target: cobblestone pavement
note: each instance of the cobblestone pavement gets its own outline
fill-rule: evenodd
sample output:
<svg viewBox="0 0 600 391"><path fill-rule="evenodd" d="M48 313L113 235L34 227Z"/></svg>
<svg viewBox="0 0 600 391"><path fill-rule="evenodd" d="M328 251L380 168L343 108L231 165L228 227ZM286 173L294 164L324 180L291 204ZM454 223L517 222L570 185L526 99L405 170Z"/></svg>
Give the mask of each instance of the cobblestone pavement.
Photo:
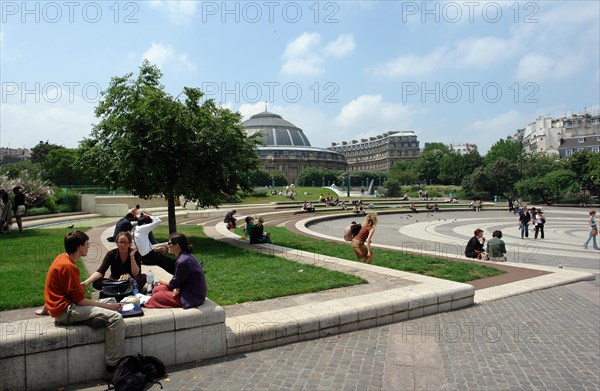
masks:
<svg viewBox="0 0 600 391"><path fill-rule="evenodd" d="M460 310L361 331L215 360L169 368L170 377L161 384L168 390L410 390L600 390L600 336L599 287L598 280L538 291ZM86 384L67 388L102 390L105 386ZM151 390L160 389L156 384Z"/></svg>

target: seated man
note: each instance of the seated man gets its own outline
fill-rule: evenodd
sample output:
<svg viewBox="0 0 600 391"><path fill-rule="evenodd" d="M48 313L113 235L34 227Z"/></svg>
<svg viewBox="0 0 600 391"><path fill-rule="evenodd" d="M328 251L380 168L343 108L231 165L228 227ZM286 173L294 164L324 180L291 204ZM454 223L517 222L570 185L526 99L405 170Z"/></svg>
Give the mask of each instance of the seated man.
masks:
<svg viewBox="0 0 600 391"><path fill-rule="evenodd" d="M133 226L132 222L138 220L133 213L129 212L122 218L116 223L114 231L112 237L106 238L110 242L115 242L117 234L120 232L131 232Z"/></svg>
<svg viewBox="0 0 600 391"><path fill-rule="evenodd" d="M507 251L505 246L505 242L501 239L502 237L502 233L499 229L493 232L493 238L488 241L487 246L487 250L488 256L490 261L503 262L507 260L505 255Z"/></svg>
<svg viewBox="0 0 600 391"><path fill-rule="evenodd" d="M484 248L483 245L485 243L485 239L483 236L484 231L480 229L476 229L474 232L474 235L468 242L465 249L465 257L472 258L481 259L481 254Z"/></svg>
<svg viewBox="0 0 600 391"><path fill-rule="evenodd" d="M52 263L47 274L44 290L45 306L58 325L84 324L97 328L105 327L105 348L104 359L106 366L106 380L112 379L112 375L118 362L122 358L125 335L125 323L119 311L123 308L112 298L95 301L85 298L85 293L80 280L80 272L76 265L76 261L81 257L87 255L89 244L89 237L81 231L71 231L66 236L64 240L65 253L59 254Z"/></svg>

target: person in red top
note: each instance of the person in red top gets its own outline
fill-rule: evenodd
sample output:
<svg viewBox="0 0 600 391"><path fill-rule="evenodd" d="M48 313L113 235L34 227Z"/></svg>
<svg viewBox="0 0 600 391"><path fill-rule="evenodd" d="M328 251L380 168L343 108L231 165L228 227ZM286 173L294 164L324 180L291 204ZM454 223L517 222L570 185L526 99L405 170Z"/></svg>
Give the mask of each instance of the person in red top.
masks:
<svg viewBox="0 0 600 391"><path fill-rule="evenodd" d="M81 231L71 231L65 236L64 245L66 252L58 255L52 263L48 271L44 289L44 295L45 307L58 325L82 324L97 328L106 327L105 336L105 361L107 373L107 379L111 378L118 361L122 358L125 334L125 323L120 313L121 305L115 302L114 298L104 299L94 301L86 298L84 290L80 280L80 272L76 265L76 261L81 257L87 255L89 244L89 236Z"/></svg>
<svg viewBox="0 0 600 391"><path fill-rule="evenodd" d="M371 264L373 256L371 249L371 241L375 231L375 227L377 223L377 214L373 212L374 213L368 213L365 217L362 227L357 235L352 239L352 245L356 258L359 260L364 258L366 264Z"/></svg>

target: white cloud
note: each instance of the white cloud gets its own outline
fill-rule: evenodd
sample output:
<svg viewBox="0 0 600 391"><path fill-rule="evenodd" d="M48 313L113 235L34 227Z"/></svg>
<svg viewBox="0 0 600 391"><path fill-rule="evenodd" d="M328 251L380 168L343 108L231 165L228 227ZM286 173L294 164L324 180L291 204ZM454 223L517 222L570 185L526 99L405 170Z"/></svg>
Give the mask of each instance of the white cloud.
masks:
<svg viewBox="0 0 600 391"><path fill-rule="evenodd" d="M166 64L172 64L179 68L187 70L195 70L196 68L195 64L188 59L188 53L181 54L177 54L172 46L162 42L159 43L153 42L150 47L142 56L142 60L146 59L151 63L156 65L162 70Z"/></svg>
<svg viewBox="0 0 600 391"><path fill-rule="evenodd" d="M320 34L304 32L288 44L282 56L284 63L280 71L286 75L316 76L325 72L325 62L327 58L340 58L348 55L354 50L355 46L354 40L352 34L342 34L335 40L322 47Z"/></svg>
<svg viewBox="0 0 600 391"><path fill-rule="evenodd" d="M409 106L398 103L385 102L381 95L361 95L344 106L336 117L334 121L337 126L360 133L369 132L375 132L379 134L389 130L406 130L411 120L415 113Z"/></svg>
<svg viewBox="0 0 600 391"><path fill-rule="evenodd" d="M195 14L197 7L200 2L196 1L180 0L168 0L163 1L159 0L152 0L148 2L151 7L158 9L161 11L166 11L169 18L173 23L189 22Z"/></svg>
<svg viewBox="0 0 600 391"><path fill-rule="evenodd" d="M352 34L341 34L336 40L329 43L323 50L324 54L327 56L338 57L342 57L347 55L354 51L356 45Z"/></svg>
<svg viewBox="0 0 600 391"><path fill-rule="evenodd" d="M425 75L448 68L457 68L461 69L468 68L487 69L511 57L514 53L514 46L510 41L492 37L481 37L479 38L468 38L455 42L451 48L445 47L438 47L423 56L407 55L398 57L389 61L375 65L368 69L372 75L391 79L412 76L420 76Z"/></svg>
<svg viewBox="0 0 600 391"><path fill-rule="evenodd" d="M25 101L3 104L0 109L0 116L2 120L1 146L32 148L41 140L45 140L74 149L82 139L89 136L92 128L91 124L95 121L94 110L95 102L87 102L80 98L70 95L64 89L48 92L48 96L37 96L27 95Z"/></svg>
<svg viewBox="0 0 600 391"><path fill-rule="evenodd" d="M448 56L447 61L457 67L464 68L472 67L482 69L488 68L510 57L514 54L514 45L509 41L493 37L482 37L480 38L470 38L459 41L455 44L455 48Z"/></svg>
<svg viewBox="0 0 600 391"><path fill-rule="evenodd" d="M474 121L466 127L468 134L468 142L475 143L478 147L479 153L483 155L488 151L490 147L500 139L505 139L507 136L515 134L517 129L525 127L533 119L532 113L523 114L515 110L511 110L490 118Z"/></svg>
<svg viewBox="0 0 600 391"><path fill-rule="evenodd" d="M428 54L423 56L415 56L413 55L401 56L381 64L378 64L370 68L369 71L372 75L388 78L399 78L409 76L418 76L428 74L436 70L442 66L445 54L446 54L446 49L442 48L437 48Z"/></svg>
<svg viewBox="0 0 600 391"><path fill-rule="evenodd" d="M525 80L560 79L575 74L584 66L585 60L584 55L571 55L564 53L562 57L555 58L540 54L533 53L525 55L520 61L516 73L518 79Z"/></svg>

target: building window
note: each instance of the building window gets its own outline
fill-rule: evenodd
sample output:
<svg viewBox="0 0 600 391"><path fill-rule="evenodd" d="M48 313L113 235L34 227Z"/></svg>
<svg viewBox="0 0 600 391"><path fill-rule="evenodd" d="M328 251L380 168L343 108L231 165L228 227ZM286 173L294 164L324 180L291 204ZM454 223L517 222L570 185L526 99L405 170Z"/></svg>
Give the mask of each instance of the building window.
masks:
<svg viewBox="0 0 600 391"><path fill-rule="evenodd" d="M599 151L600 153L600 147L596 146L594 147L592 147L592 152L598 153Z"/></svg>
<svg viewBox="0 0 600 391"><path fill-rule="evenodd" d="M585 138L578 138L578 143L582 143L585 142Z"/></svg>

